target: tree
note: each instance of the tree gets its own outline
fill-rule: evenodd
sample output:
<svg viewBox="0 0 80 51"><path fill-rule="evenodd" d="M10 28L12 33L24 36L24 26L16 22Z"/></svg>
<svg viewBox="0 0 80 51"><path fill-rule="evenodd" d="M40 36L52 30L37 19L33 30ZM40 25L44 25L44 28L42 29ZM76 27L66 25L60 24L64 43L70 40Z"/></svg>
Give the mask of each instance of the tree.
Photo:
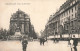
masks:
<svg viewBox="0 0 80 51"><path fill-rule="evenodd" d="M3 38L2 33L3 35L3 28L1 28L0 33L0 39L2 39Z"/></svg>

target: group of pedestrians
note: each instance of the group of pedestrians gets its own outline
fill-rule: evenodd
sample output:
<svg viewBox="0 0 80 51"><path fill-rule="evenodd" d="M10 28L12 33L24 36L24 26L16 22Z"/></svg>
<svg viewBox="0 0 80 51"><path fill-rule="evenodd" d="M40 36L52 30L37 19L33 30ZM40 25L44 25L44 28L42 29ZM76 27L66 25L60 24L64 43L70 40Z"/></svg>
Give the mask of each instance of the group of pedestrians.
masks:
<svg viewBox="0 0 80 51"><path fill-rule="evenodd" d="M58 43L59 41L59 39L54 38L53 41L54 43Z"/></svg>
<svg viewBox="0 0 80 51"><path fill-rule="evenodd" d="M40 45L44 45L44 44L46 40L44 38L40 38Z"/></svg>
<svg viewBox="0 0 80 51"><path fill-rule="evenodd" d="M74 37L76 36L72 36L75 38L70 39L69 42L70 43L71 51L77 51L78 39L76 38ZM26 51L27 46L28 42L27 38L24 36L22 39L22 43L23 51ZM45 41L46 41L44 38L40 38L40 45L44 45Z"/></svg>
<svg viewBox="0 0 80 51"><path fill-rule="evenodd" d="M23 36L21 40L22 44L22 50L25 51L26 51L27 46L28 42L27 38L25 37L27 36ZM44 45L44 44L46 40L44 38L40 38L40 45Z"/></svg>

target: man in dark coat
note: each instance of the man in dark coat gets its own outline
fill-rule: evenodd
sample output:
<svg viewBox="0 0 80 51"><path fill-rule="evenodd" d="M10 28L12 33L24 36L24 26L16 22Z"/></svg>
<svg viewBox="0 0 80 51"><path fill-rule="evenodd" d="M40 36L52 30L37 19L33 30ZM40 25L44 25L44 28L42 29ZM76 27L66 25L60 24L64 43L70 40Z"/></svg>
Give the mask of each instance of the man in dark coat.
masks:
<svg viewBox="0 0 80 51"><path fill-rule="evenodd" d="M45 41L44 37L42 40L44 46Z"/></svg>
<svg viewBox="0 0 80 51"><path fill-rule="evenodd" d="M26 51L27 43L28 45L28 41L25 37L24 39L23 37L22 42L23 51Z"/></svg>
<svg viewBox="0 0 80 51"><path fill-rule="evenodd" d="M40 45L42 45L42 38L40 38Z"/></svg>
<svg viewBox="0 0 80 51"><path fill-rule="evenodd" d="M42 45L44 45L45 39L44 38L40 38L40 45L44 44Z"/></svg>
<svg viewBox="0 0 80 51"><path fill-rule="evenodd" d="M76 36L74 34L73 36L74 38L73 39L74 51L77 51L77 47L76 47L78 44L78 39L74 37Z"/></svg>

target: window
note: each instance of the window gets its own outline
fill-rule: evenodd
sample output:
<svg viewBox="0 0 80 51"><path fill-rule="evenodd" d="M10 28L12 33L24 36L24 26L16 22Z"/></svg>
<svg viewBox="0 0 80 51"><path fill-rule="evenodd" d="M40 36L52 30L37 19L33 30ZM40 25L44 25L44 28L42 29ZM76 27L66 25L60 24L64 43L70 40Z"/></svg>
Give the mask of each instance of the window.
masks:
<svg viewBox="0 0 80 51"><path fill-rule="evenodd" d="M63 19L63 15L62 13L62 17Z"/></svg>
<svg viewBox="0 0 80 51"><path fill-rule="evenodd" d="M76 7L75 5L75 9L76 11Z"/></svg>
<svg viewBox="0 0 80 51"><path fill-rule="evenodd" d="M65 13L64 11L64 15L65 17Z"/></svg>
<svg viewBox="0 0 80 51"><path fill-rule="evenodd" d="M70 15L68 18L69 22L70 20Z"/></svg>
<svg viewBox="0 0 80 51"><path fill-rule="evenodd" d="M61 20L61 24L62 22L64 20Z"/></svg>
<svg viewBox="0 0 80 51"><path fill-rule="evenodd" d="M77 17L77 14L75 12L75 17Z"/></svg>
<svg viewBox="0 0 80 51"><path fill-rule="evenodd" d="M70 6L74 5L72 4L74 3L70 3Z"/></svg>
<svg viewBox="0 0 80 51"><path fill-rule="evenodd" d="M72 15L72 20L73 18L73 13Z"/></svg>
<svg viewBox="0 0 80 51"><path fill-rule="evenodd" d="M66 18L64 18L64 23L66 20Z"/></svg>
<svg viewBox="0 0 80 51"><path fill-rule="evenodd" d="M67 10L67 14L68 16L68 12Z"/></svg>
<svg viewBox="0 0 80 51"><path fill-rule="evenodd" d="M70 15L70 11L69 9L69 13Z"/></svg>
<svg viewBox="0 0 80 51"><path fill-rule="evenodd" d="M64 18L64 14L63 12L63 16Z"/></svg>
<svg viewBox="0 0 80 51"><path fill-rule="evenodd" d="M74 1L77 2L77 1L78 0Z"/></svg>
<svg viewBox="0 0 80 51"><path fill-rule="evenodd" d="M72 9L72 14L73 12L73 7Z"/></svg>
<svg viewBox="0 0 80 51"><path fill-rule="evenodd" d="M75 4L75 1L73 1L73 4Z"/></svg>
<svg viewBox="0 0 80 51"><path fill-rule="evenodd" d="M17 18L17 15L16 16Z"/></svg>

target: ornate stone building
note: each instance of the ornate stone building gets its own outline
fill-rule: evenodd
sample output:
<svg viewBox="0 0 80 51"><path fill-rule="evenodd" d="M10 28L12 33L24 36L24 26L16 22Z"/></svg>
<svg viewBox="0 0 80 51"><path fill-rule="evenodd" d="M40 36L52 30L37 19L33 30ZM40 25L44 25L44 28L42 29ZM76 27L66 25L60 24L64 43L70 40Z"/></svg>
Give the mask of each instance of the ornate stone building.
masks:
<svg viewBox="0 0 80 51"><path fill-rule="evenodd" d="M48 24L47 22L46 27L51 27L51 31L53 31L53 32L50 33L53 34L58 35L56 34L64 35L72 37L72 35L76 34L75 35L79 34L78 35L80 34L80 30L79 32L80 28L80 0L66 0L66 2L61 5L63 6L60 6L59 10L53 15L51 19L49 19ZM49 31L47 31L48 33L49 35ZM48 29L49 28L45 29L48 30ZM60 37L62 37L61 35ZM55 30L56 31L54 31L54 30ZM77 36L77 37L78 37L79 36Z"/></svg>
<svg viewBox="0 0 80 51"><path fill-rule="evenodd" d="M10 19L10 30L11 34L14 34L19 35L15 33L18 32L20 32L20 34L24 34L28 35L30 32L30 27L31 23L30 22L30 18L28 14L24 14L26 13L20 10L16 11L16 13L13 13Z"/></svg>

